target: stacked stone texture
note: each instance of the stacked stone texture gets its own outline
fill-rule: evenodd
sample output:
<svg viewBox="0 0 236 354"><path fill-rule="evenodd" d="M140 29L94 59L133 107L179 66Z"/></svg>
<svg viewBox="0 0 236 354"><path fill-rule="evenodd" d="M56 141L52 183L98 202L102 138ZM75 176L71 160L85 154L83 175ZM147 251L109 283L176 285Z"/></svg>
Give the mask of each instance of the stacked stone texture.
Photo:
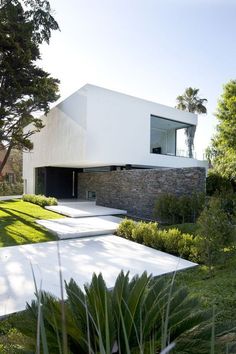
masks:
<svg viewBox="0 0 236 354"><path fill-rule="evenodd" d="M87 191L96 191L97 205L99 205L127 210L128 214L135 216L143 217L152 219L155 202L160 195L167 193L177 195L187 195L205 191L205 186L206 172L204 168L195 167L197 168L153 169L144 169L128 170L105 172L79 173L78 178L78 197L85 200L87 196Z"/></svg>

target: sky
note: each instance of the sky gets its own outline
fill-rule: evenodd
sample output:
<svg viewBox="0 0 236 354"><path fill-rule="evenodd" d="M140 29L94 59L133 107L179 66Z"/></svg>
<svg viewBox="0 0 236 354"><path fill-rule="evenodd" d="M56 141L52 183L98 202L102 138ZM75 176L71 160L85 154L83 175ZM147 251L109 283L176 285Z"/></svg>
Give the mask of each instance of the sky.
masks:
<svg viewBox="0 0 236 354"><path fill-rule="evenodd" d="M191 86L199 89L200 97L208 99L208 114L199 116L199 123L195 140L195 146L197 153L197 158L202 159L205 149L209 144L214 133L217 121L214 115L219 97L222 93L223 85L232 79L236 79L236 0L56 0L51 0L50 3L53 10L53 14L60 26L60 31L54 32L49 45L43 45L41 49L42 57L41 66L61 81L60 88L61 99L65 98L85 84L89 83L174 107L176 103L176 97L184 92L185 88Z"/></svg>

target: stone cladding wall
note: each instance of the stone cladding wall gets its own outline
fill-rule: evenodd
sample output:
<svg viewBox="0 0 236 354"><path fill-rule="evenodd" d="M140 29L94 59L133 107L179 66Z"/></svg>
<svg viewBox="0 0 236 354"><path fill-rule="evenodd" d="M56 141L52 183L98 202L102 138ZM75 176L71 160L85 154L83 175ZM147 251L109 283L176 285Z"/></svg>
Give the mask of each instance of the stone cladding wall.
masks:
<svg viewBox="0 0 236 354"><path fill-rule="evenodd" d="M191 168L144 169L123 170L121 171L78 173L78 198L83 199L87 199L87 191L96 191L97 205L99 205L127 210L128 214L130 215L148 218L153 218L153 213L155 202L161 194L169 193L177 195L183 195L201 192L205 191L206 172L204 168L196 167Z"/></svg>

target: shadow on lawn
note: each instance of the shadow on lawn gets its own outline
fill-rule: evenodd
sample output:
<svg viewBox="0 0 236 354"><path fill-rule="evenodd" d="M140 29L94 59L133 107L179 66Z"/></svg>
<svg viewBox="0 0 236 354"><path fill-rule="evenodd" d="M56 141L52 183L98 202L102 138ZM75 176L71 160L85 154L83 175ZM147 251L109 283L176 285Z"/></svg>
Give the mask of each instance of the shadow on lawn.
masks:
<svg viewBox="0 0 236 354"><path fill-rule="evenodd" d="M10 246L29 243L42 242L57 239L49 232L43 227L35 223L35 218L28 214L18 210L16 211L17 215L10 209L0 207L0 211L3 211L8 216L2 216L0 220L0 245L5 246ZM31 236L24 235L29 227L28 233L31 233L35 231L35 235ZM33 220L28 220L18 214L21 214L31 218ZM13 225L18 222L22 224L22 231L20 225ZM23 228L26 227L26 230Z"/></svg>

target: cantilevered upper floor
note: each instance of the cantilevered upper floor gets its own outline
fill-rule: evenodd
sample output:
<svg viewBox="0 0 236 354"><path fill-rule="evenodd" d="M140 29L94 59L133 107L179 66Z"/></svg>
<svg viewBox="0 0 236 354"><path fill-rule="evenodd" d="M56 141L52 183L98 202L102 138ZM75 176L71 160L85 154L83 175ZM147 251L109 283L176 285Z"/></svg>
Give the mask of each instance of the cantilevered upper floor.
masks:
<svg viewBox="0 0 236 354"><path fill-rule="evenodd" d="M73 167L81 168L113 165L118 166L126 165L156 167L183 167L206 166L206 163L189 157L189 153L185 143L186 138L184 132L186 128L197 125L197 115L163 105L91 85L87 84L66 99L50 110L47 116L42 116L45 126L40 132L32 136L33 150L24 157L24 168L46 166Z"/></svg>

